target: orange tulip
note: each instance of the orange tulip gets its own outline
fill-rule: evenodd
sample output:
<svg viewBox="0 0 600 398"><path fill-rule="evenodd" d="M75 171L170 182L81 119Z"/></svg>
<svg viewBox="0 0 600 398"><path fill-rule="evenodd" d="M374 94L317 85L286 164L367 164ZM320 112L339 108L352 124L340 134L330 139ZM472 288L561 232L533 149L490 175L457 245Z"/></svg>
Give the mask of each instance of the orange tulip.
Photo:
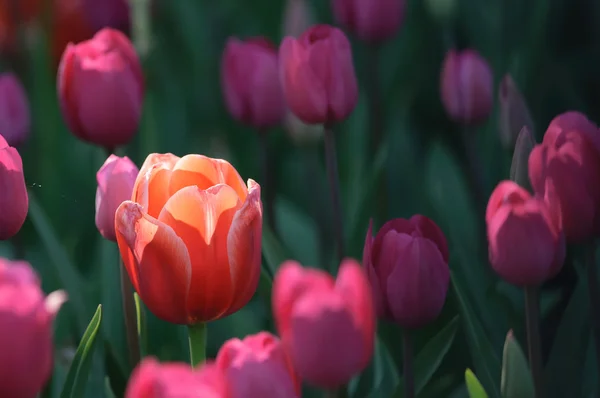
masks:
<svg viewBox="0 0 600 398"><path fill-rule="evenodd" d="M262 212L259 184L249 178L247 186L234 167L226 161L198 155L188 155L180 158L171 154L151 154L145 161L135 182L131 201L124 201L115 212L115 227L118 246L132 284L147 307L159 318L175 324L191 324L219 319L238 311L251 299L258 285L261 260Z"/></svg>

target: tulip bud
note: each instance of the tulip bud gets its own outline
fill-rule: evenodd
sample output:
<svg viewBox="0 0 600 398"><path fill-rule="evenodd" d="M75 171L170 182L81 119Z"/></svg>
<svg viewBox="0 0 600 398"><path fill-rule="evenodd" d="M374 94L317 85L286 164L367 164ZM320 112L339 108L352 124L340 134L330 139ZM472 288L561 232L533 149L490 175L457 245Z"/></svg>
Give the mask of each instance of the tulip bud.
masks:
<svg viewBox="0 0 600 398"><path fill-rule="evenodd" d="M236 339L228 340L220 349L216 359L216 363L220 370L226 374L232 391L232 398L295 398L300 396L300 385L296 380L295 374L279 339L268 332L261 332L255 335L248 336L242 340Z"/></svg>
<svg viewBox="0 0 600 398"><path fill-rule="evenodd" d="M517 136L523 127L527 127L530 132L535 131L532 118L524 98L510 75L506 75L502 80L500 84L499 95L499 107L500 111L499 120L499 129L501 142L507 148L513 148Z"/></svg>
<svg viewBox="0 0 600 398"><path fill-rule="evenodd" d="M96 176L98 187L96 193L96 214L95 221L98 229L102 236L106 239L116 242L115 227L115 213L117 209L123 201L131 199L134 184L139 171L135 164L127 157L119 157L114 155L110 155L98 172Z"/></svg>
<svg viewBox="0 0 600 398"><path fill-rule="evenodd" d="M554 118L548 127L541 144L535 146L529 157L528 167L530 181L535 192L540 195L545 195L545 190L549 183L556 189L556 196L562 217L564 232L568 240L572 242L582 242L597 234L600 230L600 163L600 133L597 127L582 114L578 112L567 112Z"/></svg>
<svg viewBox="0 0 600 398"><path fill-rule="evenodd" d="M347 28L358 36L362 40L373 43L378 43L392 38L398 31L404 18L406 4L405 0L332 0L332 5L334 16L339 23Z"/></svg>
<svg viewBox="0 0 600 398"><path fill-rule="evenodd" d="M187 364L174 362L161 364L153 358L146 358L134 370L126 388L125 398L146 398L150 397L165 398L177 398L190 397L233 398L224 375L213 363L204 364L199 368L193 369Z"/></svg>
<svg viewBox="0 0 600 398"><path fill-rule="evenodd" d="M129 14L129 0L104 0L100 1L94 0L83 0L83 7L86 16L94 30L99 30L106 27L114 28L125 31L128 30L130 17Z"/></svg>
<svg viewBox="0 0 600 398"><path fill-rule="evenodd" d="M142 69L134 48L128 38L120 32L106 27L98 32L92 39L76 44L70 43L63 54L58 73L58 91L62 114L72 133L81 139L110 149L128 143L135 133L140 121L144 91Z"/></svg>
<svg viewBox="0 0 600 398"><path fill-rule="evenodd" d="M230 37L225 48L222 59L221 83L227 108L235 119L260 129L263 129L277 125L281 122L285 111L285 104L278 74L278 61L276 49L266 38L253 38L244 42Z"/></svg>
<svg viewBox="0 0 600 398"><path fill-rule="evenodd" d="M5 73L0 76L0 132L10 146L16 147L24 143L28 136L30 131L30 119L29 106L26 93L23 87L16 76L11 73Z"/></svg>
<svg viewBox="0 0 600 398"><path fill-rule="evenodd" d="M510 171L510 179L518 184L522 187L527 189L529 188L528 169L528 160L531 152L536 144L535 139L526 125L521 130L517 138L513 155Z"/></svg>
<svg viewBox="0 0 600 398"><path fill-rule="evenodd" d="M40 285L39 279L29 264L23 261L12 262L8 260L0 258L0 349L3 366L0 367L0 383L3 397L35 398L40 393L52 374L53 362L53 321L60 308L66 299L66 294L61 291L57 291L45 297Z"/></svg>
<svg viewBox="0 0 600 398"><path fill-rule="evenodd" d="M23 171L22 160L18 152L15 148L9 146L1 134L0 137L0 187L3 187L0 191L0 240L6 240L17 234L21 228L26 218L28 210L28 196Z"/></svg>
<svg viewBox="0 0 600 398"><path fill-rule="evenodd" d="M358 98L358 85L353 64L350 43L342 31L329 25L315 25L307 30L297 39L289 36L284 38L279 50L280 74L284 94L290 109L302 121L309 124L321 124L339 122L347 118L355 108Z"/></svg>
<svg viewBox="0 0 600 398"><path fill-rule="evenodd" d="M545 199L541 197L532 197L527 191L511 181L502 181L494 190L489 200L486 211L487 234L489 245L489 259L492 267L498 275L510 283L519 286L538 285L556 275L562 266L565 256L565 240L561 227L560 212L557 208L552 206L554 191L551 185L547 187L548 193Z"/></svg>
<svg viewBox="0 0 600 398"><path fill-rule="evenodd" d="M441 73L441 99L449 117L456 122L468 125L478 124L486 120L491 113L493 98L493 77L491 69L487 62L475 50L465 50L461 52L452 49L446 54Z"/></svg>
<svg viewBox="0 0 600 398"><path fill-rule="evenodd" d="M367 232L363 254L363 263L372 288L377 315L381 318L393 321L405 328L414 329L424 326L438 317L444 305L450 278L448 263L449 255L446 239L443 233L433 221L421 215L416 215L407 220L399 218L387 221L374 238L372 234L372 221Z"/></svg>
<svg viewBox="0 0 600 398"><path fill-rule="evenodd" d="M298 262L290 261L283 263L273 281L273 311L278 332L289 355L294 368L301 379L321 388L333 389L349 382L351 378L364 370L369 363L373 354L376 322L371 292L368 281L359 264L353 260L343 260L336 280L323 271L303 268Z"/></svg>

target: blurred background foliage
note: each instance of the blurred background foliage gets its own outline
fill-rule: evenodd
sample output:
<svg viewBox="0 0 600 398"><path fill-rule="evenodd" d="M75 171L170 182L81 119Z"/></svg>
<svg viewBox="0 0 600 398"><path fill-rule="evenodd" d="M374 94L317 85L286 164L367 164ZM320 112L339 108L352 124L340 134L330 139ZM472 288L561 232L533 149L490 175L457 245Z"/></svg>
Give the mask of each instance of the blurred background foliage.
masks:
<svg viewBox="0 0 600 398"><path fill-rule="evenodd" d="M570 109L581 111L600 122L600 2L585 0L408 0L404 24L397 36L380 48L378 60L373 49L352 38L355 63L360 84L360 102L351 117L337 129L337 139L348 254L360 260L369 219L375 216L375 229L388 219L421 213L434 219L448 236L453 284L441 319L417 335L417 354L459 314L460 326L451 348L421 393L422 397L465 397L464 370L471 367L488 391L499 391L501 350L509 328L524 342L522 292L494 277L486 261L483 203L474 196L468 175L460 128L447 119L438 96L441 61L449 47L475 48L492 64L496 85L505 73L510 73L525 96L534 117L536 138L540 140L549 121L557 114ZM33 130L29 141L20 149L32 198L30 217L18 237L19 253L5 242L0 243L0 256L26 258L40 271L46 292L66 286L72 296L68 308L82 311L83 319L78 321L68 309L59 315L56 337L59 350L54 387L60 389L70 355L98 302L105 306L103 328L104 356L99 349L87 396L103 396L106 371L115 394L122 390L128 369L117 283L117 246L102 239L94 226L95 174L106 157L101 149L82 143L68 133L59 113L56 91L56 57L51 44L57 29L50 14L21 27L17 49L2 58L2 70L13 70L22 78L30 98ZM198 153L228 159L244 178L260 179L259 138L255 131L233 121L224 107L220 86L220 59L226 38L261 35L280 42L285 0L219 0L156 0L150 15L147 0L132 0L132 35L143 62L147 87L142 126L134 142L118 151L140 165L151 152ZM306 265L327 267L334 260L333 232L321 143L300 145L281 127L268 132L272 153L275 158L277 234L264 236L264 258L271 270L283 259L294 258ZM575 282L573 267L566 270L544 290L542 305L548 332L543 347L550 368L564 375L564 380L552 380L551 396L594 396L597 365L591 357L585 286ZM395 368L401 370L401 341L397 328L382 323L373 367L354 386L355 396L391 396L398 382ZM487 196L499 180L508 178L512 149L501 146L496 109L485 125L468 132L477 150ZM208 355L212 357L225 339L271 328L268 301L258 296L242 312L210 325ZM186 329L161 322L148 314L148 353L164 360L187 360ZM372 158L367 152L370 129L366 85L374 70L382 95L381 119L385 134L379 156ZM329 1L307 0L314 11L315 22L333 23ZM438 357L443 344L429 347L429 362ZM376 181L384 182L385 199L377 198ZM569 381L570 374L584 378L575 388ZM84 279L70 275L71 268L78 268ZM551 349L560 338L563 351Z"/></svg>

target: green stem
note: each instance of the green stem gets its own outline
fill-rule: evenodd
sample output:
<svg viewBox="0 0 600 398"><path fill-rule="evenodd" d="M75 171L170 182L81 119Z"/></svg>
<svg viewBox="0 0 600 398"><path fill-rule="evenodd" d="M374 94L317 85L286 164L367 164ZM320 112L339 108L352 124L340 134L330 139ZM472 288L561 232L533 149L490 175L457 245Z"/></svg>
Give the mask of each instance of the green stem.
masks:
<svg viewBox="0 0 600 398"><path fill-rule="evenodd" d="M189 343L190 355L190 359L192 367L194 367L204 362L206 358L207 324L202 322L196 324L188 325Z"/></svg>
<svg viewBox="0 0 600 398"><path fill-rule="evenodd" d="M326 390L324 393L324 398L348 398L348 392L346 386L344 386L338 389Z"/></svg>
<svg viewBox="0 0 600 398"><path fill-rule="evenodd" d="M543 376L542 363L541 346L539 326L540 321L539 306L539 292L537 286L527 286L525 289L525 305L526 321L529 361L533 380L535 388L535 397L540 398L544 397L543 390Z"/></svg>
<svg viewBox="0 0 600 398"><path fill-rule="evenodd" d="M136 308L133 292L133 287L127 273L121 258L119 256L119 264L121 284L121 292L124 318L125 320L126 336L129 349L130 364L134 369L140 360L140 344L138 330Z"/></svg>
<svg viewBox="0 0 600 398"><path fill-rule="evenodd" d="M588 245L586 264L588 288L590 305L589 305L592 328L592 333L594 338L595 352L597 361L600 365L600 292L598 284L598 277L595 259L595 247L593 242Z"/></svg>
<svg viewBox="0 0 600 398"><path fill-rule="evenodd" d="M147 352L146 348L147 346L146 335L146 319L143 304L138 294L133 293L136 313L137 332L140 349L140 353L141 357L145 357Z"/></svg>
<svg viewBox="0 0 600 398"><path fill-rule="evenodd" d="M325 146L325 153L327 173L329 182L332 204L334 228L334 234L336 242L337 254L337 263L335 266L336 270L344 256L344 237L343 232L342 209L340 194L340 186L337 162L334 131L330 126L325 126L324 142Z"/></svg>
<svg viewBox="0 0 600 398"><path fill-rule="evenodd" d="M259 140L259 146L261 166L261 179L260 183L263 189L263 194L266 217L266 220L273 234L277 235L275 210L274 205L276 188L275 190L274 168L272 163L273 159L269 152L268 135L268 131L264 130L258 132Z"/></svg>
<svg viewBox="0 0 600 398"><path fill-rule="evenodd" d="M412 340L410 334L410 330L403 330L403 367L404 389L404 398L415 398L414 377L414 360Z"/></svg>

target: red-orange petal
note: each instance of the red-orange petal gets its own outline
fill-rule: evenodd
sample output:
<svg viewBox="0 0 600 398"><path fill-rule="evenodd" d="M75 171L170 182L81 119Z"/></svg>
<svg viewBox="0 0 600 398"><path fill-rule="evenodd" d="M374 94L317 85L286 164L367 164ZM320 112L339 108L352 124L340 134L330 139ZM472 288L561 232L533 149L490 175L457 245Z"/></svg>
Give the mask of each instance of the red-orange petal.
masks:
<svg viewBox="0 0 600 398"><path fill-rule="evenodd" d="M152 312L159 318L172 323L181 324L186 324L188 320L186 304L191 281L191 268L190 257L182 239L177 236L171 227L148 215L140 204L130 201L125 201L120 205L115 214L115 228L118 245L130 278L141 299Z"/></svg>
<svg viewBox="0 0 600 398"><path fill-rule="evenodd" d="M230 306L233 296L230 268L227 247L227 238L230 227L235 214L242 204L233 188L220 184L204 190L196 186L188 186L177 191L168 201L159 216L159 220L172 227L176 234L185 242L190 256L192 267L192 275L190 291L188 298L188 310L190 317L190 322L210 321L221 317Z"/></svg>

